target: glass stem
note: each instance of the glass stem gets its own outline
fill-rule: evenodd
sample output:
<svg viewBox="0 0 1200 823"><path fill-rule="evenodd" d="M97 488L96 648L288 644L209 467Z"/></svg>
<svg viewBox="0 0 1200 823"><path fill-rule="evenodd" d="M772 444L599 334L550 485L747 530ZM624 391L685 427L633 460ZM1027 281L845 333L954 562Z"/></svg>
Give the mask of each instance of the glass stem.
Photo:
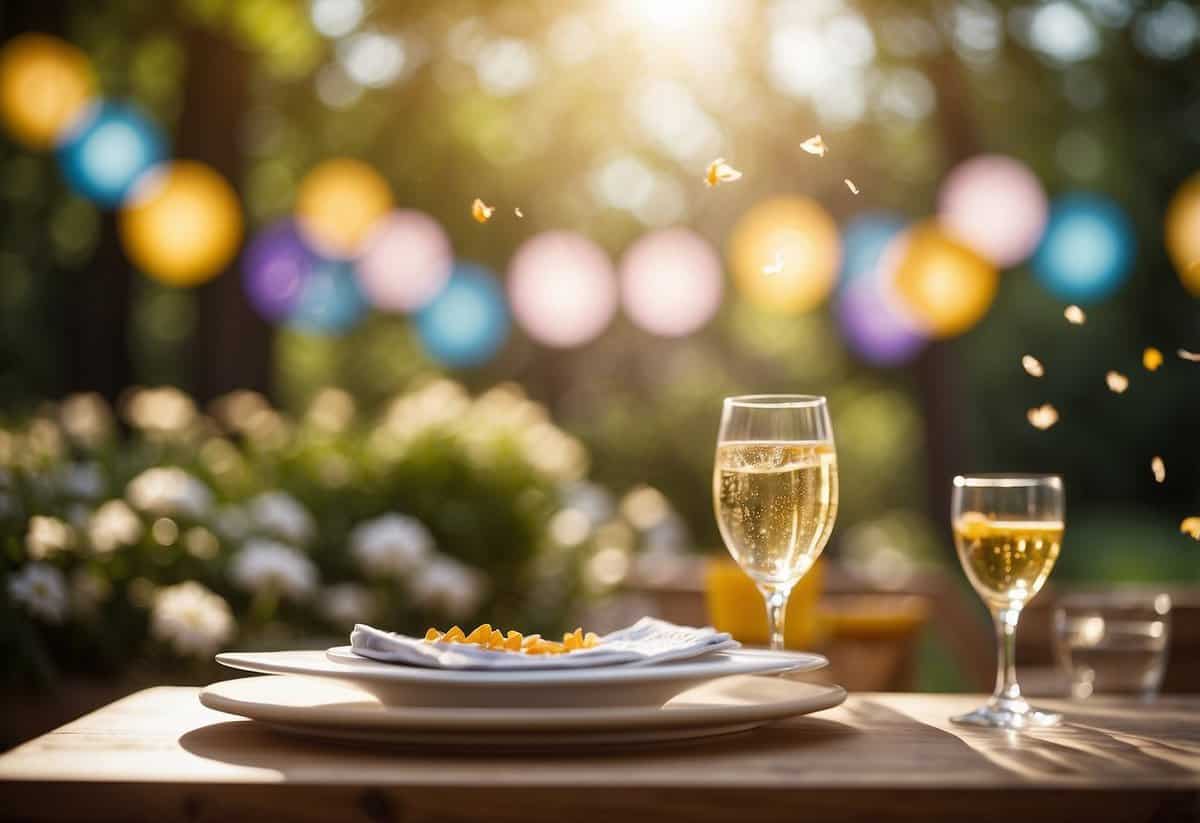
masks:
<svg viewBox="0 0 1200 823"><path fill-rule="evenodd" d="M768 631L770 647L774 651L781 651L785 648L784 639L784 630L786 606L790 592L790 587L781 587L759 586L765 600Z"/></svg>
<svg viewBox="0 0 1200 823"><path fill-rule="evenodd" d="M993 698L993 702L1018 701L1022 698L1015 671L1015 634L1020 612L1019 609L1010 608L993 611L993 617L996 629L998 650L998 667L996 683Z"/></svg>

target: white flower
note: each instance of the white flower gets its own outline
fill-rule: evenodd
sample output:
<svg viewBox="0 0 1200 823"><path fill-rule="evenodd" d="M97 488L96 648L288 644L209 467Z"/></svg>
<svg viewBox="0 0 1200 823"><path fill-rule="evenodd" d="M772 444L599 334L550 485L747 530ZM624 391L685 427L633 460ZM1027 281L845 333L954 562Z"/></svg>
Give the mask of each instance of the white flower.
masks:
<svg viewBox="0 0 1200 823"><path fill-rule="evenodd" d="M425 560L433 549L434 542L430 533L420 521L412 517L392 513L359 524L350 534L351 553L369 576L403 576Z"/></svg>
<svg viewBox="0 0 1200 823"><path fill-rule="evenodd" d="M116 499L105 502L92 513L87 529L90 542L95 551L102 554L108 554L123 546L132 545L141 539L144 529L141 519L123 500Z"/></svg>
<svg viewBox="0 0 1200 823"><path fill-rule="evenodd" d="M352 583L339 583L327 587L321 592L319 605L322 615L330 622L336 624L350 624L369 621L377 610L378 603L374 594L364 586Z"/></svg>
<svg viewBox="0 0 1200 823"><path fill-rule="evenodd" d="M60 419L62 427L75 442L85 447L94 448L102 444L111 436L113 426L112 415L108 405L100 395L95 393L72 394L64 399L60 407Z"/></svg>
<svg viewBox="0 0 1200 823"><path fill-rule="evenodd" d="M69 497L90 500L98 498L103 494L105 486L105 478L99 465L94 462L78 462L65 465L59 476L59 485L62 492Z"/></svg>
<svg viewBox="0 0 1200 823"><path fill-rule="evenodd" d="M136 509L160 515L186 515L196 518L204 516L212 506L212 494L203 482L177 467L154 467L143 472L128 483L126 496Z"/></svg>
<svg viewBox="0 0 1200 823"><path fill-rule="evenodd" d="M467 618L474 613L479 606L485 591L486 579L482 573L446 556L439 556L419 571L409 583L411 592L416 602L423 607L440 610L453 619Z"/></svg>
<svg viewBox="0 0 1200 823"><path fill-rule="evenodd" d="M230 608L223 598L193 580L162 589L155 594L151 619L151 632L157 638L170 644L177 653L184 656L206 657L213 653L233 635L236 627Z"/></svg>
<svg viewBox="0 0 1200 823"><path fill-rule="evenodd" d="M11 577L8 583L9 594L12 599L24 605L31 614L53 623L61 623L66 616L68 603L68 595L66 583L62 573L56 568L47 564L34 562L27 565L22 570Z"/></svg>
<svg viewBox="0 0 1200 823"><path fill-rule="evenodd" d="M126 416L134 426L149 433L169 434L179 432L188 427L196 417L196 408L190 397L174 387L166 386L153 389L142 389L135 392L130 399L126 408Z"/></svg>
<svg viewBox="0 0 1200 823"><path fill-rule="evenodd" d="M28 531L26 537L26 547L30 556L37 560L43 560L69 548L74 543L74 533L70 526L62 520L54 517L37 515L30 518Z"/></svg>
<svg viewBox="0 0 1200 823"><path fill-rule="evenodd" d="M311 539L315 531L315 524L311 515L303 505L287 493L280 491L272 491L258 495L247 503L251 518L259 530L275 537L295 543L304 543Z"/></svg>
<svg viewBox="0 0 1200 823"><path fill-rule="evenodd" d="M238 586L253 592L271 588L295 600L304 600L312 594L318 583L318 571L308 558L292 547L272 540L262 539L251 539L233 558L230 570L231 577Z"/></svg>

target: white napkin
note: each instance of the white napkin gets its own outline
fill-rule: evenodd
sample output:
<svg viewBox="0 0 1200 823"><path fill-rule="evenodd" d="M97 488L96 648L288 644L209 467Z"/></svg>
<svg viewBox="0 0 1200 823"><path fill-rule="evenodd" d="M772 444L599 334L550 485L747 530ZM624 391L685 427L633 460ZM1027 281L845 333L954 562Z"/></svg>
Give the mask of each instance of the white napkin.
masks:
<svg viewBox="0 0 1200 823"><path fill-rule="evenodd" d="M357 624L351 634L351 647L354 653L377 661L434 668L487 670L548 669L606 666L646 666L695 657L740 646L730 635L708 627L700 628L681 626L646 616L633 625L603 636L596 647L555 655L529 655L482 648L471 644L430 643L418 638L387 632L362 624Z"/></svg>

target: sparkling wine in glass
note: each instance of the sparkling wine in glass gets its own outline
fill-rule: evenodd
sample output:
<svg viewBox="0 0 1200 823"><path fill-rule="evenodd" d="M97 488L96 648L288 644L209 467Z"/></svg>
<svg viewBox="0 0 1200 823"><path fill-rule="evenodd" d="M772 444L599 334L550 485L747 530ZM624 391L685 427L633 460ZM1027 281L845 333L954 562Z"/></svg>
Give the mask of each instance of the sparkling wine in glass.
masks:
<svg viewBox="0 0 1200 823"><path fill-rule="evenodd" d="M1051 572L1059 553L1064 527L1063 487L1061 477L1050 475L968 475L953 478L952 525L959 559L972 586L985 602L995 622L998 646L998 671L995 689L990 701L974 711L952 719L955 723L1012 729L1057 725L1062 716L1032 708L1023 698L1015 675L1014 656L1015 633L1022 608L1036 595Z"/></svg>
<svg viewBox="0 0 1200 823"><path fill-rule="evenodd" d="M714 503L718 524L725 545L743 570L753 579L765 599L771 648L778 651L784 647L784 615L790 591L817 559L829 539L838 509L838 482L836 454L825 397L799 395L756 395L725 398L713 474Z"/></svg>

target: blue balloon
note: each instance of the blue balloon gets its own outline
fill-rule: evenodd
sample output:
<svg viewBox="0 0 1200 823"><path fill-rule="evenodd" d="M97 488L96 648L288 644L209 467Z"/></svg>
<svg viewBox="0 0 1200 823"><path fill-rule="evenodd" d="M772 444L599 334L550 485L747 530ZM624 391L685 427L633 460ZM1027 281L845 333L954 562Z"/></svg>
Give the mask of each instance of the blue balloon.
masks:
<svg viewBox="0 0 1200 823"><path fill-rule="evenodd" d="M873 271L888 243L907 226L907 221L899 214L879 211L863 213L851 219L845 226L842 233L842 261L839 279L840 286L845 287L856 278Z"/></svg>
<svg viewBox="0 0 1200 823"><path fill-rule="evenodd" d="M1046 289L1062 300L1080 303L1098 301L1111 295L1122 285L1129 273L1135 257L1136 243L1133 226L1125 213L1113 200L1096 195L1076 192L1057 199L1052 206L1045 234L1031 261L1032 268L1037 278Z"/></svg>
<svg viewBox="0 0 1200 823"><path fill-rule="evenodd" d="M68 184L81 195L103 206L112 207L120 204L141 175L167 158L167 144L161 130L134 107L110 102L102 102L92 107L82 120L65 138L58 151L58 160Z"/></svg>
<svg viewBox="0 0 1200 823"><path fill-rule="evenodd" d="M321 261L302 282L288 321L292 328L312 334L335 335L347 332L355 326L367 311L368 305L359 288L352 263L345 261Z"/></svg>
<svg viewBox="0 0 1200 823"><path fill-rule="evenodd" d="M463 367L479 365L491 358L508 337L510 321L504 294L494 275L484 267L474 263L457 262L445 287L415 316L416 328L421 342L430 357L448 366Z"/></svg>

